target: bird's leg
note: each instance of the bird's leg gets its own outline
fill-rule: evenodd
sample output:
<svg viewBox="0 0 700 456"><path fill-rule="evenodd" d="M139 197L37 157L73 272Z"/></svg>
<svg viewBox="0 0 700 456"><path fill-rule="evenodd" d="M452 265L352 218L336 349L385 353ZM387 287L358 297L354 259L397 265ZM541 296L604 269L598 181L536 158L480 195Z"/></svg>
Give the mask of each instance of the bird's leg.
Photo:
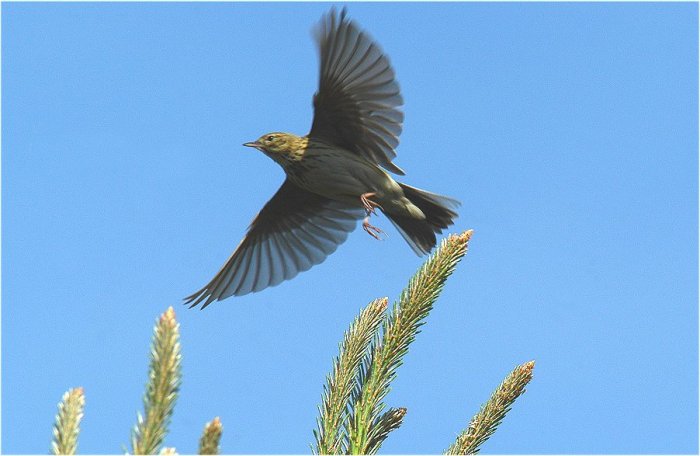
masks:
<svg viewBox="0 0 700 456"><path fill-rule="evenodd" d="M367 215L363 221L362 227L369 235L378 240L380 240L379 235L385 233L381 229L370 224L369 221L370 215L375 214L375 209L378 208L382 209L381 205L369 199L377 194L374 192L368 192L361 195L360 199L365 209Z"/></svg>
<svg viewBox="0 0 700 456"><path fill-rule="evenodd" d="M360 199L365 209L368 216L371 214L375 214L375 208L378 208L382 209L381 205L369 199L374 196L376 196L376 192L368 192L360 195Z"/></svg>

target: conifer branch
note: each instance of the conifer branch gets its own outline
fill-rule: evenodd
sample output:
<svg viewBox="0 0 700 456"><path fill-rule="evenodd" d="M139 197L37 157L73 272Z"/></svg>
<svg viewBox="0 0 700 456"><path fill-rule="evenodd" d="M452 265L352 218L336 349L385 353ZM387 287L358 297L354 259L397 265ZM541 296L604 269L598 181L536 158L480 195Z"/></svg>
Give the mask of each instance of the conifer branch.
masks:
<svg viewBox="0 0 700 456"><path fill-rule="evenodd" d="M388 301L387 297L370 302L355 319L344 335L344 339L339 348L339 355L334 359L333 370L327 377L322 397L322 403L319 408L318 431L314 431L316 442L315 454L338 454L346 450L345 446L346 437L345 432L349 403L354 387L354 383L358 368L363 359L367 354L372 340L376 335L380 325L384 318Z"/></svg>
<svg viewBox="0 0 700 456"><path fill-rule="evenodd" d="M402 423L407 411L406 408L400 408L396 409L392 408L380 416L376 422L371 426L368 439L368 454L376 454L380 447L391 431L399 428Z"/></svg>
<svg viewBox="0 0 700 456"><path fill-rule="evenodd" d="M206 423L202 436L200 439L198 454L201 455L217 455L221 452L219 446L223 428L219 417L215 417L211 422Z"/></svg>
<svg viewBox="0 0 700 456"><path fill-rule="evenodd" d="M465 455L478 453L482 444L493 434L518 397L525 392L525 387L532 378L532 373L534 366L534 361L530 361L515 368L498 387L487 402L482 406L480 410L472 419L467 429L460 434L452 445L446 450L445 454Z"/></svg>
<svg viewBox="0 0 700 456"><path fill-rule="evenodd" d="M397 368L401 365L403 356L407 353L409 345L415 338L441 291L447 278L451 275L460 259L466 254L468 241L474 231L470 230L458 235L452 235L442 241L436 252L431 256L411 279L383 326L383 334L381 340L373 345L371 356L366 357L361 367L353 402L352 412L348 431L349 439L348 446L351 454L370 454L372 449L369 444L372 425L378 421L385 406L383 401L390 389L390 384L395 377Z"/></svg>
<svg viewBox="0 0 700 456"><path fill-rule="evenodd" d="M53 431L54 438L51 447L52 454L57 455L75 455L77 448L80 422L83 416L83 412L85 403L83 388L79 387L68 390L62 397L62 401L58 404L58 410Z"/></svg>
<svg viewBox="0 0 700 456"><path fill-rule="evenodd" d="M149 379L143 401L145 417L138 413L137 423L132 433L132 450L134 454L155 454L163 443L174 408L181 380L181 359L179 337L179 325L176 320L174 311L171 306L160 317L155 326L151 349L151 358L149 372Z"/></svg>

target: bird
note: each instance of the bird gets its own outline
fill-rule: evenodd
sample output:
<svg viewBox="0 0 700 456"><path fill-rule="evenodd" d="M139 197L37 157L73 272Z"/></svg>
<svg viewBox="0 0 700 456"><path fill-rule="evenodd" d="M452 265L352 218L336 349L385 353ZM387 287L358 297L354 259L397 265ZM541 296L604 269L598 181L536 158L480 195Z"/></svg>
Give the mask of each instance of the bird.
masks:
<svg viewBox="0 0 700 456"><path fill-rule="evenodd" d="M204 308L213 302L262 290L288 280L322 262L343 243L361 218L363 228L372 238L380 239L383 231L369 222L378 209L390 220L417 255L427 255L436 246L436 234L454 223L460 203L455 199L416 188L397 181L389 174L406 175L394 162L404 117L401 107L403 99L389 59L367 33L348 17L344 7L338 15L334 8L323 15L314 32L320 55L319 87L313 98L314 115L310 131L305 137L283 132L271 132L243 145L260 151L282 167L286 176L282 185L254 218L241 242L209 283L185 299L185 304Z"/></svg>

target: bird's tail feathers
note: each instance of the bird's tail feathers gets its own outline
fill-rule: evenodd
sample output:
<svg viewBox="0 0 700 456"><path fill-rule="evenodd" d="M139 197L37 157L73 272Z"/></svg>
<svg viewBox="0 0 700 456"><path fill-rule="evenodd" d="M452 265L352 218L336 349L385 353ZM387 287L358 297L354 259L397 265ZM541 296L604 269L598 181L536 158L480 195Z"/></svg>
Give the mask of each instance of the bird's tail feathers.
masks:
<svg viewBox="0 0 700 456"><path fill-rule="evenodd" d="M453 224L455 219L458 215L455 209L460 206L460 202L452 198L436 194L399 183L406 197L425 214L425 219L417 219L409 216L384 213L390 220L412 248L420 256L429 253L436 244L436 234L441 234L442 230Z"/></svg>

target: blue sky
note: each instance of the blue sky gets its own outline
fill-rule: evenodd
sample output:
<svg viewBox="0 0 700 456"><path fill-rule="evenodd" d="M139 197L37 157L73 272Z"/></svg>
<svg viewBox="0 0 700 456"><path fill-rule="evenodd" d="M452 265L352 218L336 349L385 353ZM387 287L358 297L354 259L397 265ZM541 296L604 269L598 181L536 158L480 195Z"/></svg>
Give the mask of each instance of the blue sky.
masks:
<svg viewBox="0 0 700 456"><path fill-rule="evenodd" d="M240 240L249 222L284 179L280 168L263 155L240 145L272 129L306 134L310 125L318 62L310 31L331 4L168 4L3 3L2 18L2 450L6 453L46 453L57 402L68 387L84 386L87 402L79 450L84 453L120 453L141 406L153 322L171 304L181 323L184 380L167 445L192 453L204 424L218 414L224 423L223 450L230 453L308 453L323 382L344 330L361 307L380 295L395 299L421 261L384 218L374 220L389 236L379 243L358 229L325 263L275 288L217 303L202 311L183 308L181 299L206 284ZM692 3L400 4L350 4L349 13L390 55L405 99L405 121L396 163L407 171L406 183L455 197L463 202L454 231L475 229L469 253L454 274L399 371L387 404L409 409L403 426L386 440L383 453L429 453L444 450L508 372L523 361L536 360L535 379L484 449L488 453L694 453L698 451L698 160L698 6Z"/></svg>

